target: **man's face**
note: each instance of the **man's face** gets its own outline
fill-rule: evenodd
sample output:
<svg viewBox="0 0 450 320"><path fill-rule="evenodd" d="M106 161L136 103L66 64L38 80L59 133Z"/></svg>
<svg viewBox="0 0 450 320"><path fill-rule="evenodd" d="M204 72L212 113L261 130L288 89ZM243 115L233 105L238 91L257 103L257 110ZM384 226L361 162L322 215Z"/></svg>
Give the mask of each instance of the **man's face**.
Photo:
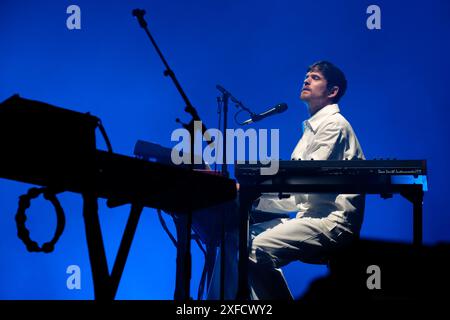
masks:
<svg viewBox="0 0 450 320"><path fill-rule="evenodd" d="M302 89L300 95L300 99L306 102L312 103L321 101L327 99L328 95L327 85L327 81L321 72L313 69L307 73L304 80Z"/></svg>

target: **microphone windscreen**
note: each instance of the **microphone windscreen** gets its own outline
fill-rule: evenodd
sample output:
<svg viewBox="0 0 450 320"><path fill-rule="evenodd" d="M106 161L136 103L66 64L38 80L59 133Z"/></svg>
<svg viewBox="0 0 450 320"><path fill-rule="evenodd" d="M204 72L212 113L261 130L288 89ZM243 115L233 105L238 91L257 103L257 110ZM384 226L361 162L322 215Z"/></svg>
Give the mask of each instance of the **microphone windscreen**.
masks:
<svg viewBox="0 0 450 320"><path fill-rule="evenodd" d="M279 113L280 111L280 113L286 111L288 108L287 104L285 103L281 103L276 106L276 107Z"/></svg>

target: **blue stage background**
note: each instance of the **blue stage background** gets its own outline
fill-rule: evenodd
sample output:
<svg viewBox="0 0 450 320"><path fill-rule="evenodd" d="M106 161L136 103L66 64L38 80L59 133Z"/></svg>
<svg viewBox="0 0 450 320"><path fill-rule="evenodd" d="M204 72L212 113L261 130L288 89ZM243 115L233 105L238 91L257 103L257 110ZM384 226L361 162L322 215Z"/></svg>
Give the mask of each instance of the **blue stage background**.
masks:
<svg viewBox="0 0 450 320"><path fill-rule="evenodd" d="M187 94L208 127L218 127L216 84L221 84L257 113L279 102L287 102L289 111L254 124L254 128L280 128L280 157L287 160L301 133L301 124L308 116L305 107L298 98L306 67L316 60L325 59L334 62L344 70L349 82L347 93L340 103L342 112L353 125L367 158L427 159L429 167L429 189L424 202L424 242L430 245L450 241L450 220L446 195L450 175L448 165L450 140L447 125L450 116L448 102L450 2L434 0L424 2L408 1L265 1L172 0L136 1L44 1L2 0L0 7L0 101L14 94L82 112L90 112L102 119L116 152L131 156L135 142L140 139L171 147L170 134L180 125L175 122L176 117L189 121L181 98L169 78L163 77L164 66L142 30L130 13L133 8L145 8L151 32ZM52 254L28 253L17 236L14 218L19 196L27 191L31 185L0 179L0 299L90 299L94 298L82 213L82 198L69 192L59 196L67 217L66 229ZM154 209L144 209L117 295L117 299L172 299L175 279L175 249L160 225ZM410 243L412 239L412 207L406 200L397 196L388 200L369 195L361 237ZM113 262L126 221L129 207L110 209L101 201L100 214L109 265ZM27 223L35 239L41 243L51 238L55 225L53 208L42 199L33 202ZM283 269L295 296L301 296L312 280L327 273L326 267L295 262ZM367 7L376 3L381 9L381 30L370 30L366 27ZM195 298L203 261L202 254L193 242L193 266L192 291ZM68 30L66 7L76 3L81 9L81 30ZM81 269L81 290L68 290L66 267L77 264ZM229 122L231 127L239 127L231 120L236 110L231 104ZM98 133L98 147L105 150L105 145Z"/></svg>

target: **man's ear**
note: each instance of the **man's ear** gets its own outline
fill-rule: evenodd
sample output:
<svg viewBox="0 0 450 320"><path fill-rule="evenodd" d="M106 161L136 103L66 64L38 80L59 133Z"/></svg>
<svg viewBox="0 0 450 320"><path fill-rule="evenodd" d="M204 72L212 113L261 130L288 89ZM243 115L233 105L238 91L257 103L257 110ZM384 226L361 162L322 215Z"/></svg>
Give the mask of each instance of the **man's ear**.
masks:
<svg viewBox="0 0 450 320"><path fill-rule="evenodd" d="M336 97L339 91L339 87L337 86L333 86L329 91L328 95L329 96L327 97L332 99Z"/></svg>

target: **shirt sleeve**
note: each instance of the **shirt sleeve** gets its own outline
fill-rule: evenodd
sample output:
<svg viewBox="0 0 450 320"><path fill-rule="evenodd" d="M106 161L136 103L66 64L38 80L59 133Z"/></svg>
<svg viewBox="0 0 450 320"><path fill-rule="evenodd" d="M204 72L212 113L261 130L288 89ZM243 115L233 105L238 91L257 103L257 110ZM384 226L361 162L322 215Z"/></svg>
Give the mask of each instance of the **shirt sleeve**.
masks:
<svg viewBox="0 0 450 320"><path fill-rule="evenodd" d="M276 213L286 213L298 211L296 200L294 195L291 195L289 198L279 199L277 194L268 193L263 195L259 198L259 202L255 209L259 211L269 212Z"/></svg>

